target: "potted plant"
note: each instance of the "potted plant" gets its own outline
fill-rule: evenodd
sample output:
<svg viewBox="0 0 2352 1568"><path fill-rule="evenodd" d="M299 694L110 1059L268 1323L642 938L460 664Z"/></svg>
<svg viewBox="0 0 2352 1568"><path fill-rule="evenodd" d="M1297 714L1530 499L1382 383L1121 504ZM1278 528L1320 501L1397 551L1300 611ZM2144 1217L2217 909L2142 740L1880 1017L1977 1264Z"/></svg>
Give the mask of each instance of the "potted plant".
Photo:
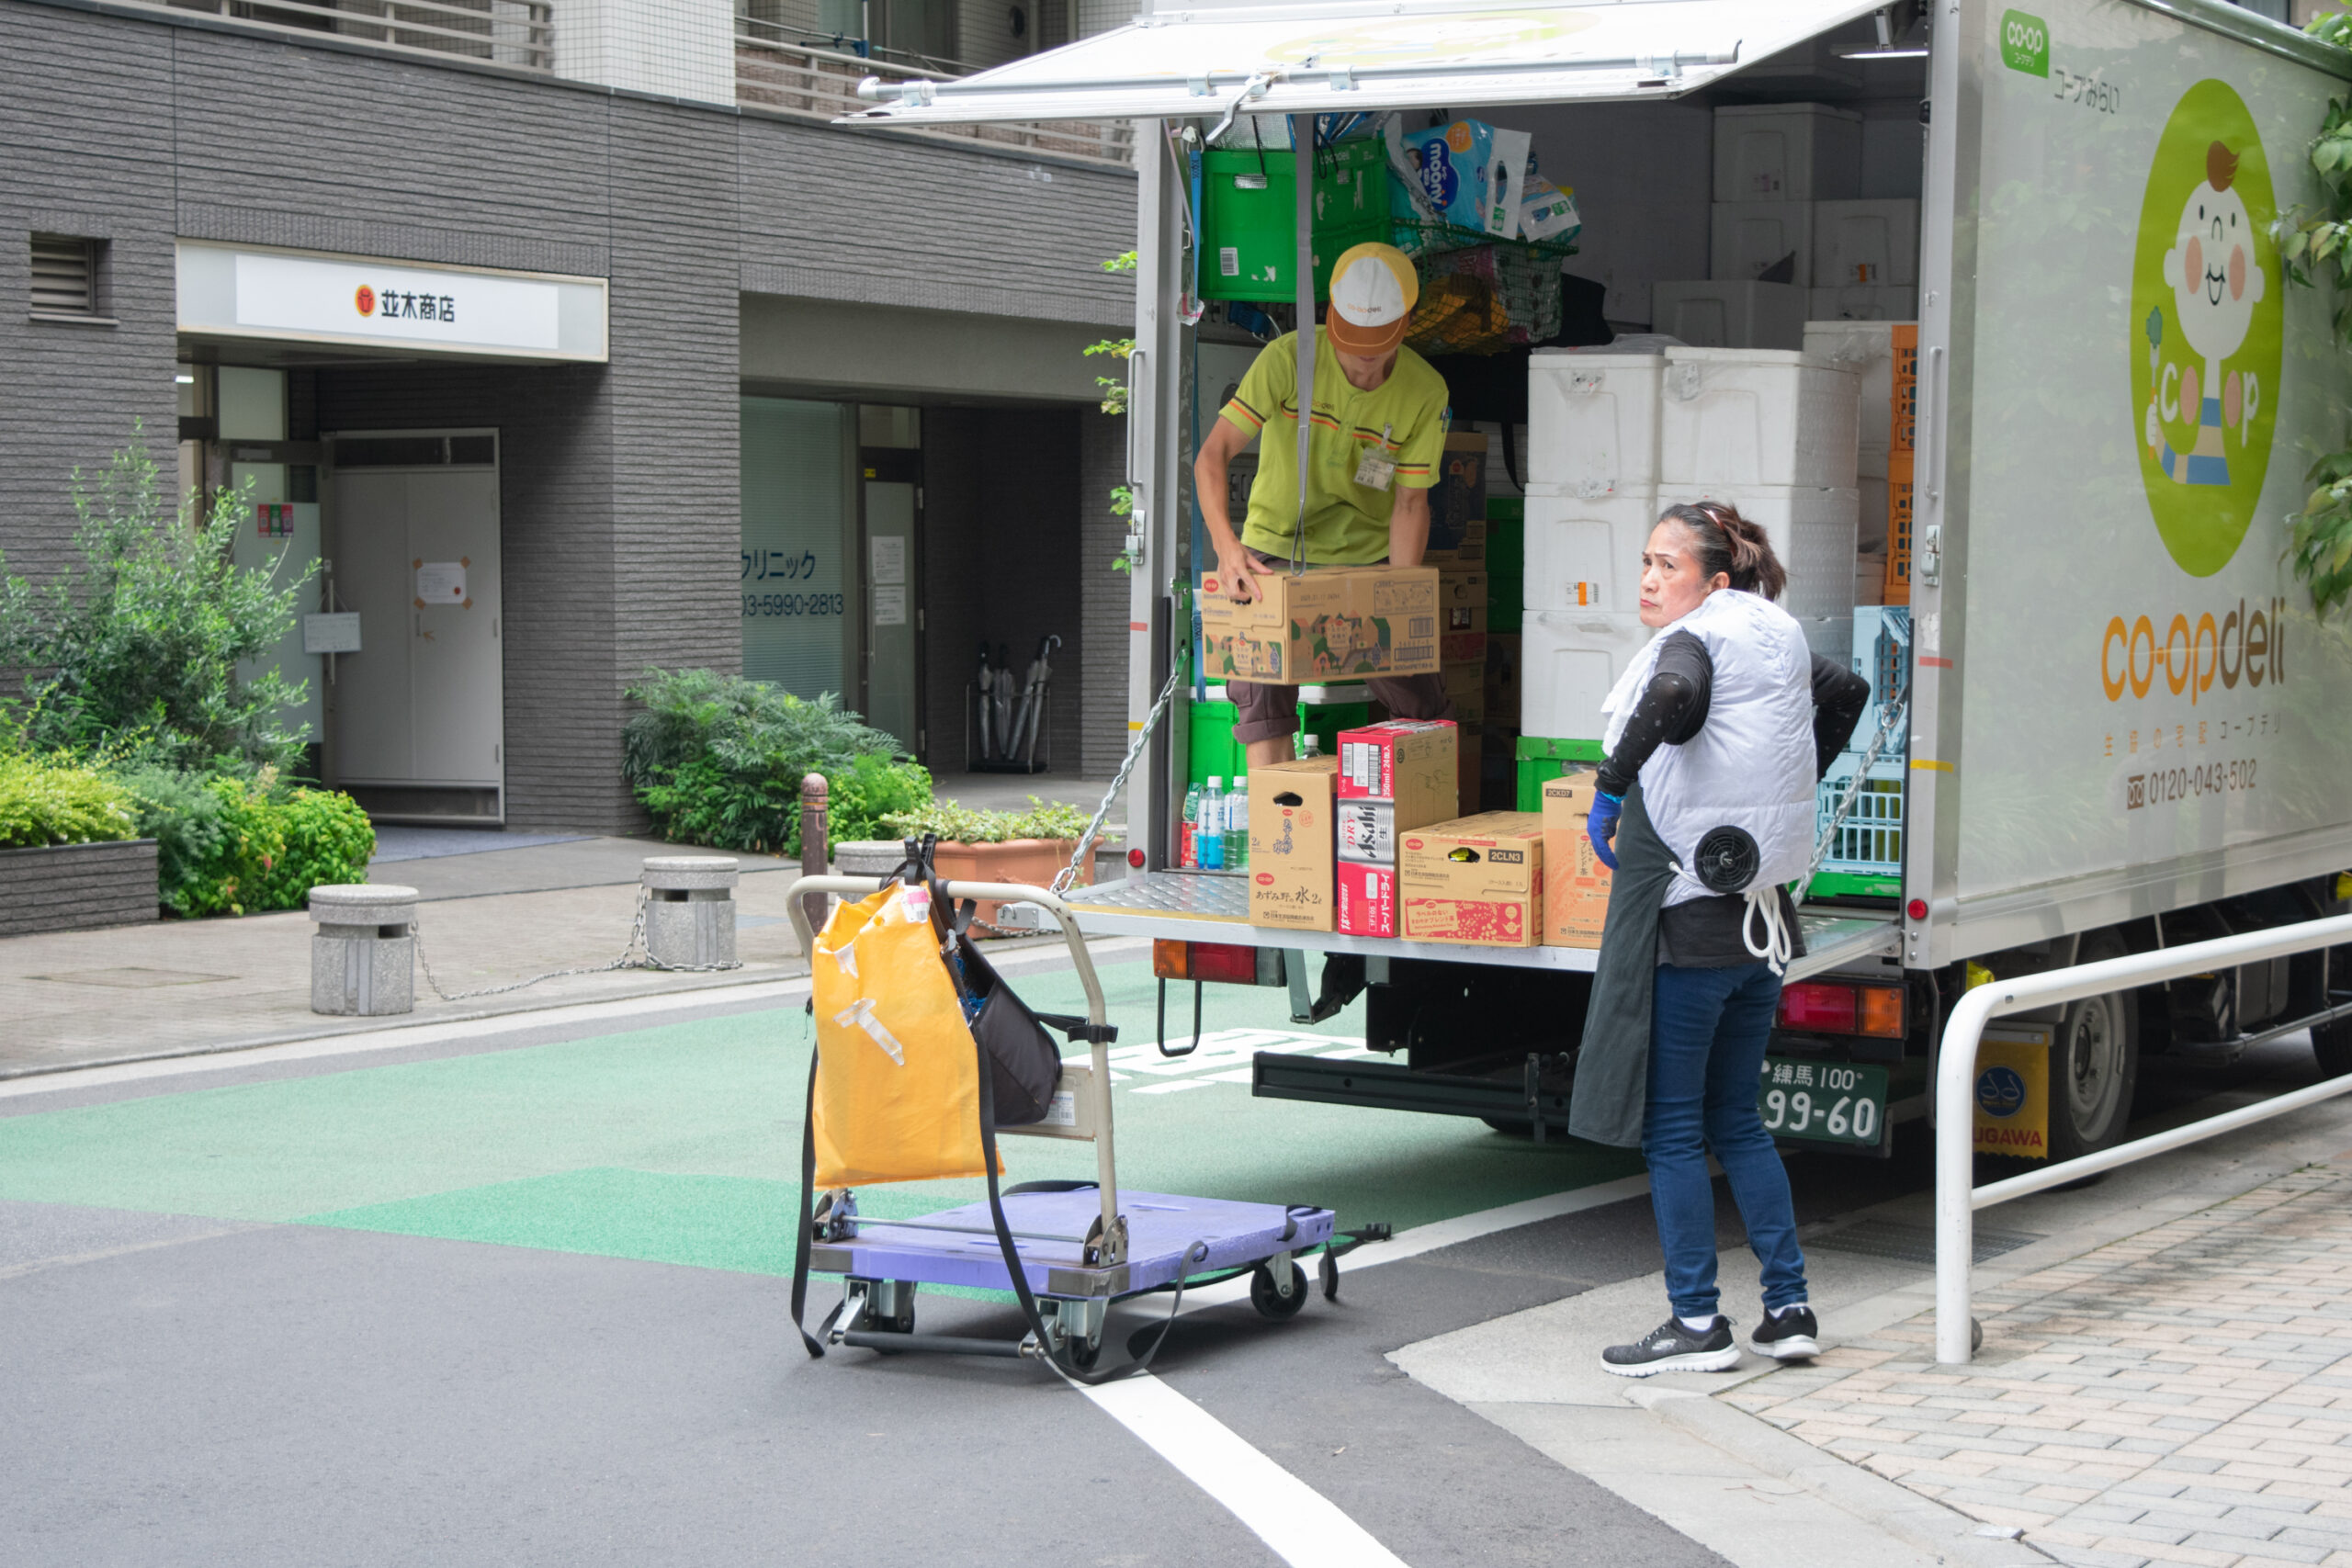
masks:
<svg viewBox="0 0 2352 1568"><path fill-rule="evenodd" d="M1072 806L1045 803L1032 795L1026 811L1013 812L969 808L949 802L936 802L921 809L883 817L882 825L903 838L937 834L933 867L946 880L1009 883L1048 887L1069 863L1089 819L1087 813ZM981 901L975 911L975 928L982 934L995 934L991 922L999 901ZM1076 883L1091 882L1091 863L1080 866Z"/></svg>
<svg viewBox="0 0 2352 1568"><path fill-rule="evenodd" d="M158 912L156 842L138 836L134 802L129 791L100 770L65 759L13 751L0 754L0 935L84 929L154 920Z"/></svg>

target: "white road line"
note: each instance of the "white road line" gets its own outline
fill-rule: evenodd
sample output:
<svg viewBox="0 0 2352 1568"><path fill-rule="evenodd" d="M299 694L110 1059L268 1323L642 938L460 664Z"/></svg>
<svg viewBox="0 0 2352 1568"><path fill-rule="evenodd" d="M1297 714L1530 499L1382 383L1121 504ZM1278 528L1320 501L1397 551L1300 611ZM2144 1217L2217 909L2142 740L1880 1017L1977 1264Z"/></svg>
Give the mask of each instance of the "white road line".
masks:
<svg viewBox="0 0 2352 1568"><path fill-rule="evenodd" d="M1082 1390L1091 1399L1250 1529L1293 1568L1407 1568L1406 1564L1330 1501L1237 1435L1201 1406L1149 1373Z"/></svg>

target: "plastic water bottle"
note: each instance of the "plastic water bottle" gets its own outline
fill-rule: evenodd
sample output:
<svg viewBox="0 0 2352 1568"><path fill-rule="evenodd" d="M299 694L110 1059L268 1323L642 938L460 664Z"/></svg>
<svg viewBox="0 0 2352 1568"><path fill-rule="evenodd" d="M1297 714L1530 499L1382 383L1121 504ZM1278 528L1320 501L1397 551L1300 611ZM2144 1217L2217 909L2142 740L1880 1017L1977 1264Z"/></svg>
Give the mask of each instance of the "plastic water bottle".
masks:
<svg viewBox="0 0 2352 1568"><path fill-rule="evenodd" d="M1227 825L1223 858L1227 870L1241 870L1248 865L1249 828L1248 824L1249 811L1248 781L1246 776L1235 778L1233 791L1227 800Z"/></svg>
<svg viewBox="0 0 2352 1568"><path fill-rule="evenodd" d="M1179 865L1184 869L1198 869L1196 825L1198 821L1202 790L1198 784L1193 784L1187 791L1180 826Z"/></svg>
<svg viewBox="0 0 2352 1568"><path fill-rule="evenodd" d="M1309 731L1303 738L1303 749L1300 753L1302 759L1315 759L1320 756L1320 736Z"/></svg>
<svg viewBox="0 0 2352 1568"><path fill-rule="evenodd" d="M1194 839L1199 869L1222 870L1225 866L1224 844L1226 815L1222 776L1211 775L1199 803Z"/></svg>

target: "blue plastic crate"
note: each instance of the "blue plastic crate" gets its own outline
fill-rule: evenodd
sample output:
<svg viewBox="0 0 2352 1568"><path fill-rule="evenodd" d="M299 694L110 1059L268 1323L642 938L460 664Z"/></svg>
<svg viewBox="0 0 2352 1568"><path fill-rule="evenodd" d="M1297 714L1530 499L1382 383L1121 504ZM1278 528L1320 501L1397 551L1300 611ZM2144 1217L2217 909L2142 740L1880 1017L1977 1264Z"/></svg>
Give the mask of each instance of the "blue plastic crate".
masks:
<svg viewBox="0 0 2352 1568"><path fill-rule="evenodd" d="M1905 767L1900 761L1880 760L1871 766L1844 821L1840 823L1822 865L1823 872L1894 879L1894 886L1883 891L1899 892L1904 856ZM1858 757L1840 757L1817 792L1816 838L1826 828L1855 773Z"/></svg>

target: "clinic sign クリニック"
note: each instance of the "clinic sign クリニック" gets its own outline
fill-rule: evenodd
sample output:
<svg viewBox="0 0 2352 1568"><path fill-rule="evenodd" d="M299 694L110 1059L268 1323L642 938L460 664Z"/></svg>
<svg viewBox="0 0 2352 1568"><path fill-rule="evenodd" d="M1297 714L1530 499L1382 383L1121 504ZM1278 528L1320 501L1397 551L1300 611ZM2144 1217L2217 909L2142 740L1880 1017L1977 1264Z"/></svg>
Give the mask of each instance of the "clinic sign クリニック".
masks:
<svg viewBox="0 0 2352 1568"><path fill-rule="evenodd" d="M2132 279L2133 434L2143 486L2157 533L2173 561L2192 577L2211 577L2229 562L2244 539L2259 500L2271 455L2282 357L2282 292L2277 255L2267 231L2276 211L2267 152L2245 104L2227 84L2209 78L2184 92L2158 140L2143 201Z"/></svg>

